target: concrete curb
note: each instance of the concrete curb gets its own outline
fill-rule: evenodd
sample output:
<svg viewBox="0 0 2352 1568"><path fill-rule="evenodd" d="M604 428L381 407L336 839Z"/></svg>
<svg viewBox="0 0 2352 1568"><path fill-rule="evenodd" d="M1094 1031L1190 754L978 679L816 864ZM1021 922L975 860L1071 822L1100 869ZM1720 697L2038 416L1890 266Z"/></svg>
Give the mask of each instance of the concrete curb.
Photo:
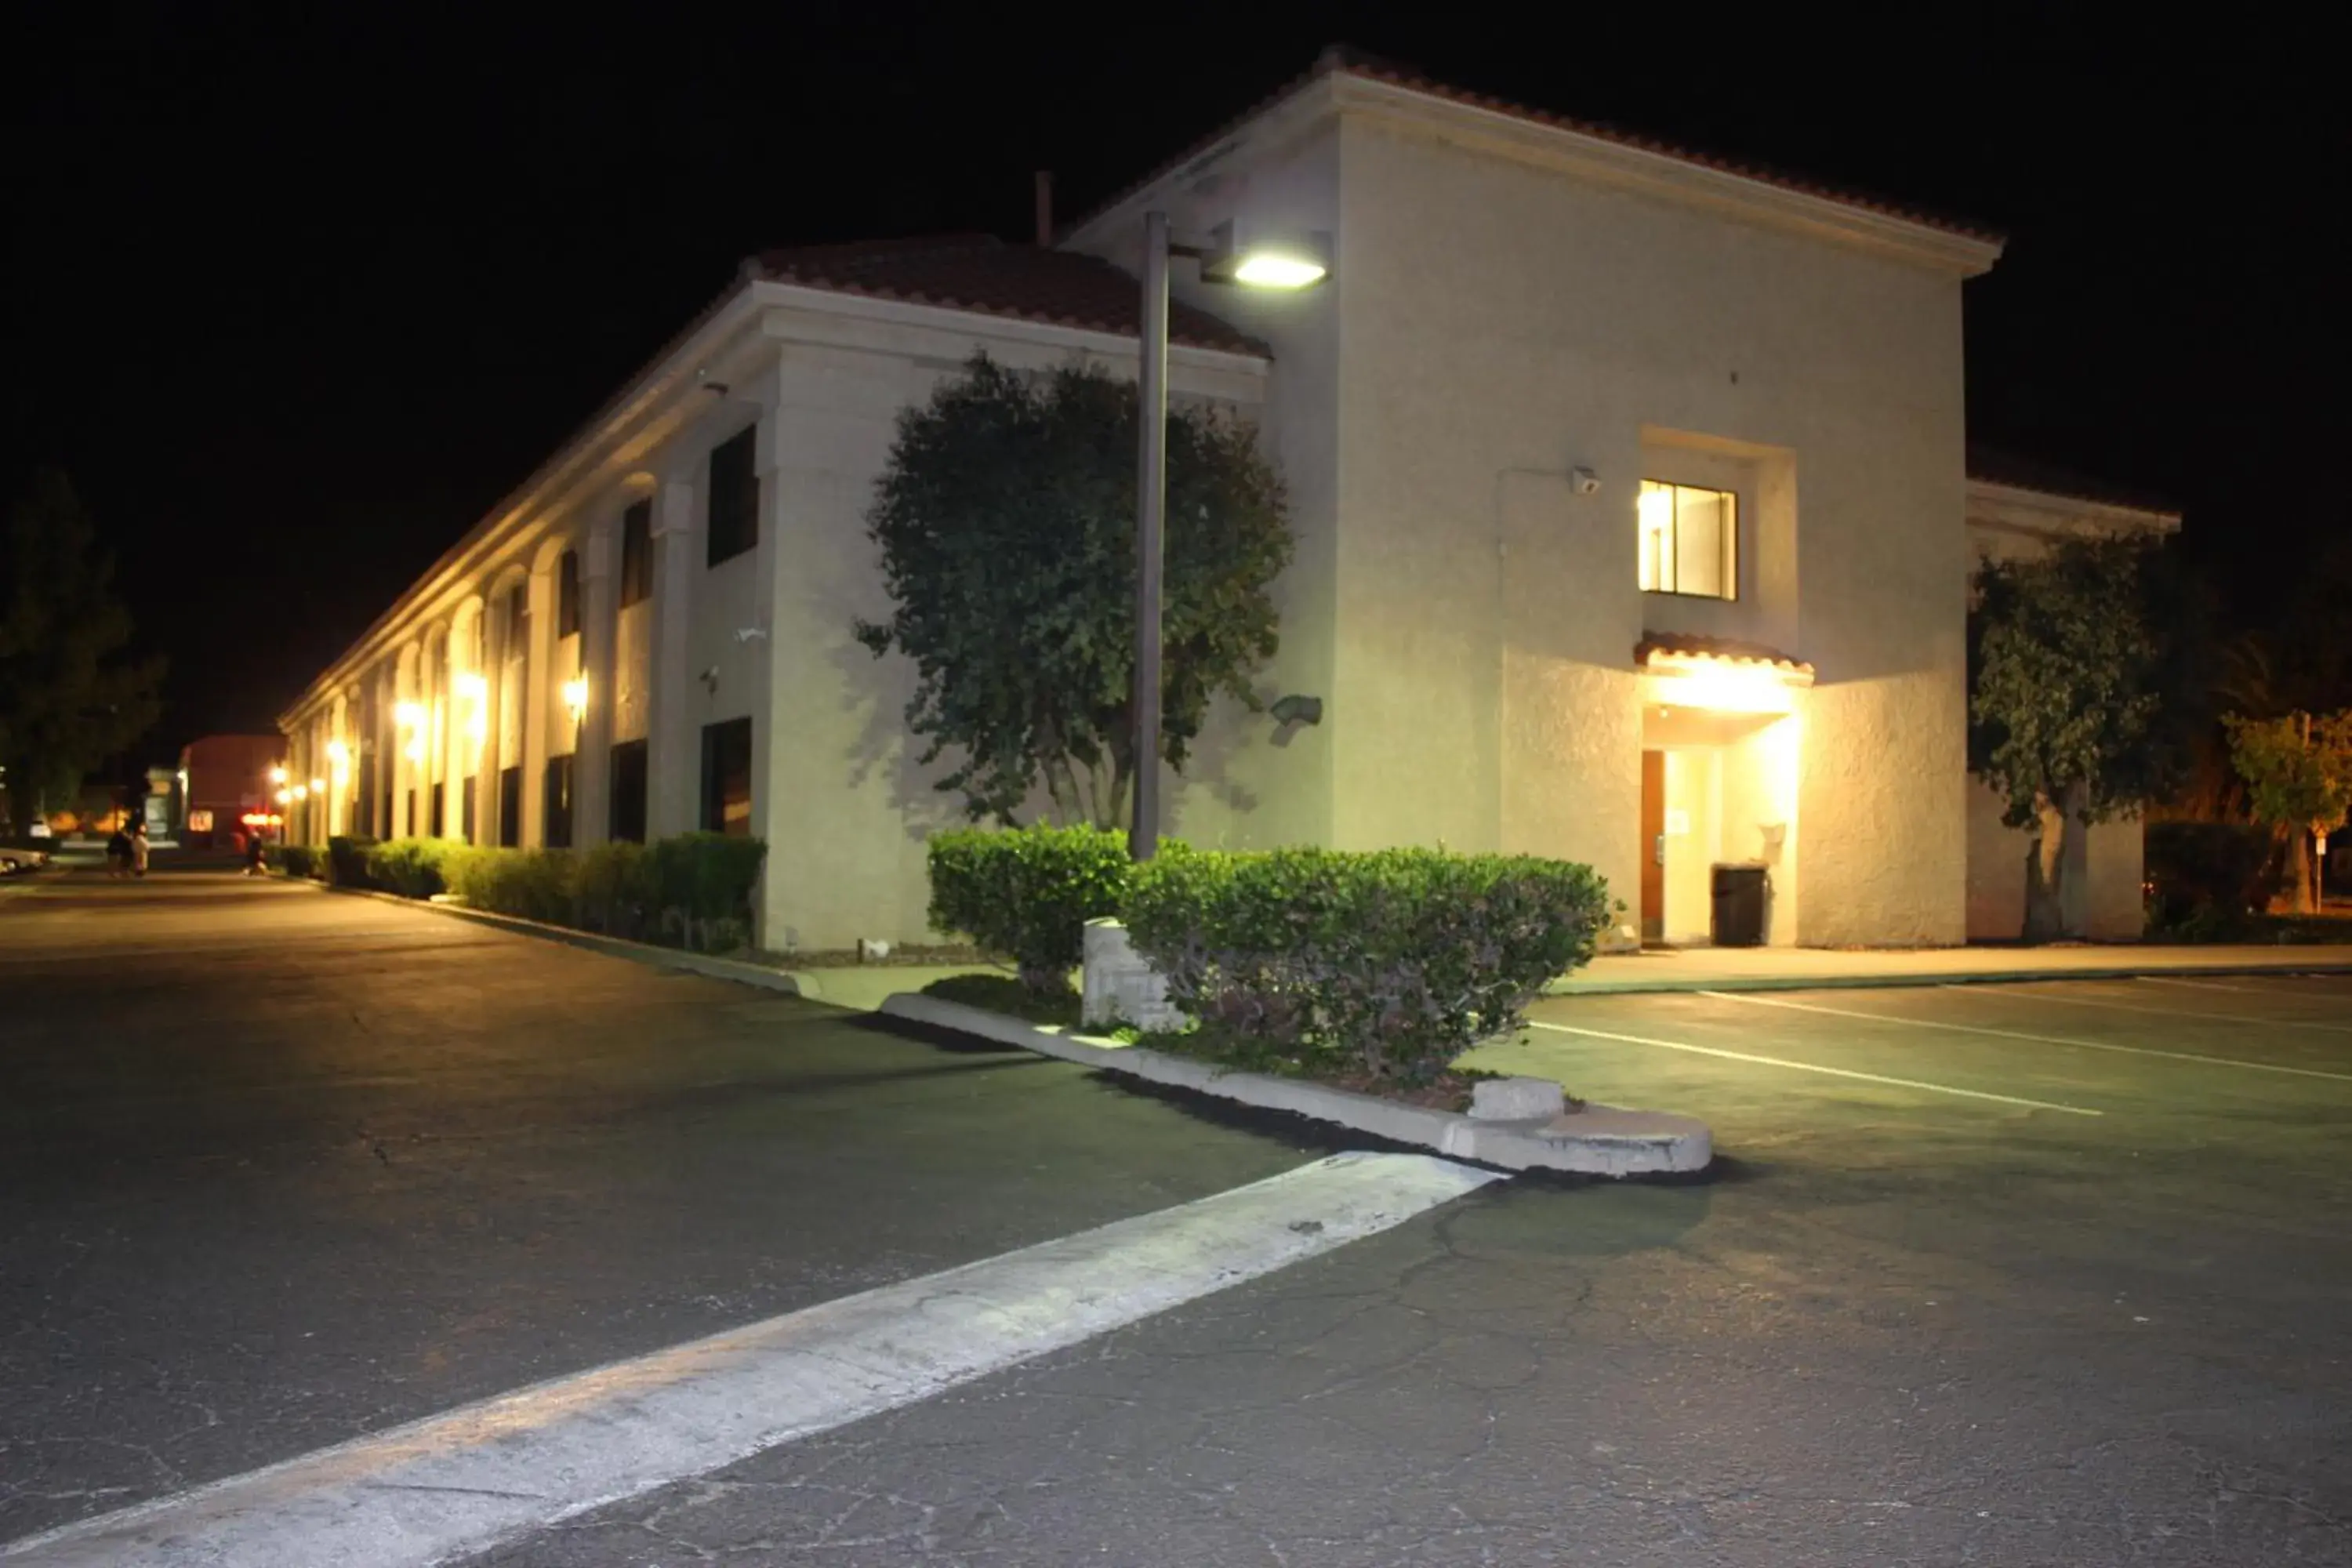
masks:
<svg viewBox="0 0 2352 1568"><path fill-rule="evenodd" d="M304 883L324 892L376 899L407 909L436 912L661 968L689 972L793 995L804 994L801 980L793 972L676 949L656 946L471 908L462 904L416 900L376 889L335 887L309 879L284 878L288 882Z"/></svg>
<svg viewBox="0 0 2352 1568"><path fill-rule="evenodd" d="M1588 1105L1543 1124L1476 1121L1465 1115L1425 1109L1301 1080L1218 1069L1211 1065L1142 1047L1117 1046L962 1004L911 992L888 996L877 1010L882 1015L969 1034L1093 1068L1344 1126L1390 1141L1514 1171L1542 1169L1612 1178L1702 1172L1712 1162L1712 1132L1697 1120L1675 1114Z"/></svg>
<svg viewBox="0 0 2352 1568"><path fill-rule="evenodd" d="M1545 995L1570 996L1823 990L1910 989L1926 987L2152 978L2250 977L2302 974L2329 975L2352 974L2352 964L2339 962L2298 963L2286 958L2279 962L2203 964L2138 963L2058 969L2043 968L1971 972L1918 972L1863 975L1792 975L1662 978L1655 980L1583 980L1567 976L1546 984Z"/></svg>

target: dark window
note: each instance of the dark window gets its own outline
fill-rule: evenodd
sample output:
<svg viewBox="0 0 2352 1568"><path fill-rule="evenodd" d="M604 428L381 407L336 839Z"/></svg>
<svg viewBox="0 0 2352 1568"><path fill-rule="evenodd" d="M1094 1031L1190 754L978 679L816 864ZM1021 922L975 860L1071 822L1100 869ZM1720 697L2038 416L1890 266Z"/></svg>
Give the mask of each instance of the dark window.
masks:
<svg viewBox="0 0 2352 1568"><path fill-rule="evenodd" d="M519 583L510 589L507 596L506 620L508 636L506 653L509 658L525 657L528 646L529 629L529 595L527 584Z"/></svg>
<svg viewBox="0 0 2352 1568"><path fill-rule="evenodd" d="M710 451L707 487L707 564L713 566L753 548L758 541L758 485L754 467L754 430L747 429Z"/></svg>
<svg viewBox="0 0 2352 1568"><path fill-rule="evenodd" d="M498 838L500 847L518 847L520 842L522 775L520 766L510 766L500 771L499 779Z"/></svg>
<svg viewBox="0 0 2352 1568"><path fill-rule="evenodd" d="M648 747L645 740L616 743L611 748L608 837L614 841L644 842L647 828Z"/></svg>
<svg viewBox="0 0 2352 1568"><path fill-rule="evenodd" d="M416 788L411 787L405 793L405 816L404 832L407 837L415 837L418 829L418 801Z"/></svg>
<svg viewBox="0 0 2352 1568"><path fill-rule="evenodd" d="M388 787L382 795L381 807L381 831L384 837L395 837L397 833L394 810L394 797L393 793Z"/></svg>
<svg viewBox="0 0 2352 1568"><path fill-rule="evenodd" d="M704 830L745 837L751 834L751 801L752 721L747 717L704 726L702 751L702 805L700 825Z"/></svg>
<svg viewBox="0 0 2352 1568"><path fill-rule="evenodd" d="M647 599L652 594L653 562L651 528L652 504L650 499L636 502L626 509L623 517L619 603L623 607Z"/></svg>
<svg viewBox="0 0 2352 1568"><path fill-rule="evenodd" d="M570 754L550 758L546 763L544 785L543 846L551 848L569 848L572 843L573 757Z"/></svg>
<svg viewBox="0 0 2352 1568"><path fill-rule="evenodd" d="M477 842L477 778L469 775L463 781L461 801L461 831L463 839L469 844Z"/></svg>
<svg viewBox="0 0 2352 1568"><path fill-rule="evenodd" d="M581 628L581 586L579 555L575 551L565 551L560 558L558 574L557 637L577 635Z"/></svg>
<svg viewBox="0 0 2352 1568"><path fill-rule="evenodd" d="M430 797L430 821L429 835L437 839L446 836L446 784L436 784L432 786Z"/></svg>

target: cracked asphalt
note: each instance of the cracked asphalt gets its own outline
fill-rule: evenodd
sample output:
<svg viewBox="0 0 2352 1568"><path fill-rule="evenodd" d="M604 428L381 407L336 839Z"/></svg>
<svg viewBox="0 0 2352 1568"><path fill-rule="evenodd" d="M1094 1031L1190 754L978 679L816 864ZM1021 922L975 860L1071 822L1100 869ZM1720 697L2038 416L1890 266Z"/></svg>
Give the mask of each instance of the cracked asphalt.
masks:
<svg viewBox="0 0 2352 1568"><path fill-rule="evenodd" d="M2252 1564L2352 1563L2351 979L2289 978L1790 994L1772 1004L1702 995L1559 998L1536 1012L1563 1028L1485 1052L1486 1065L1553 1073L1590 1098L1705 1116L1726 1159L1714 1181L1670 1187L1508 1184L1318 1259L911 1406L576 1519L473 1560L478 1568L653 1568L688 1563L1013 1564ZM283 889L106 907L56 884L0 916L0 1538L595 1361L1240 1184L1320 1152L1311 1136L1110 1089L1059 1065L947 1050L795 1004L491 933L428 913ZM26 957L26 922L119 933L110 958L43 934Z"/></svg>

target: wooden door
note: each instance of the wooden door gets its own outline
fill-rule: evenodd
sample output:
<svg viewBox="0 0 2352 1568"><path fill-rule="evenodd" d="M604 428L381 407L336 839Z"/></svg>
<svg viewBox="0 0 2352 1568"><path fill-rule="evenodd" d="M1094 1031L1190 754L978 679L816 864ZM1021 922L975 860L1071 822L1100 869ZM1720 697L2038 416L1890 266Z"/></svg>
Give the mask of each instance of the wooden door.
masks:
<svg viewBox="0 0 2352 1568"><path fill-rule="evenodd" d="M1642 754L1640 930L1643 942L1661 942L1664 938L1664 752L1647 749Z"/></svg>

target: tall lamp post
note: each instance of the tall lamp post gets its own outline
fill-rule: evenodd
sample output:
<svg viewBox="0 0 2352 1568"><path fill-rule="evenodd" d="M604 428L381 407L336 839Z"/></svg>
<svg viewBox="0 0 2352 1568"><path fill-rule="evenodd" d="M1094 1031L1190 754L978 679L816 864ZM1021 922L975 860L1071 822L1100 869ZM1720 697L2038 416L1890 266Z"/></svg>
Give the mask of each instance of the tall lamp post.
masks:
<svg viewBox="0 0 2352 1568"><path fill-rule="evenodd" d="M1169 320L1169 268L1171 255L1200 259L1203 281L1294 290L1312 286L1328 277L1327 245L1315 236L1303 243L1235 248L1230 226L1221 226L1213 245L1171 244L1167 213L1155 210L1145 215L1139 380L1139 467L1133 709L1136 779L1129 848L1132 860L1146 861L1156 853L1160 801L1160 746L1162 726L1161 676Z"/></svg>

